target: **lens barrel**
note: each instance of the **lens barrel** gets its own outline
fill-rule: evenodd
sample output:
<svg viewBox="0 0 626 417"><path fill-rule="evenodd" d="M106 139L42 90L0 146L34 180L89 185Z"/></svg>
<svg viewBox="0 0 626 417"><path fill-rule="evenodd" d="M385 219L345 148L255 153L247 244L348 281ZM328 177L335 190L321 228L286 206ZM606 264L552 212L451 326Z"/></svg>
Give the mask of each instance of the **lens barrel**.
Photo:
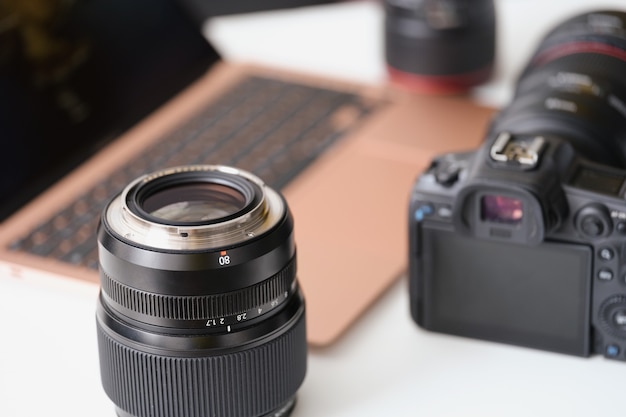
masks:
<svg viewBox="0 0 626 417"><path fill-rule="evenodd" d="M494 67L496 38L496 21L494 0L385 0L384 44L387 67L391 81L407 90L423 93L443 94L464 92L490 78Z"/></svg>
<svg viewBox="0 0 626 417"><path fill-rule="evenodd" d="M98 233L101 287L96 313L102 384L120 417L226 417L287 416L294 405L296 393L305 376L307 355L304 300L296 278L296 251L293 236L293 221L284 199L250 173L222 166L188 166L169 169L142 177L133 182L105 208Z"/></svg>
<svg viewBox="0 0 626 417"><path fill-rule="evenodd" d="M626 13L615 11L595 11L573 17L558 26L545 36L519 78L513 100L496 118L492 126L492 133L496 135L503 131L521 134L549 134L565 138L583 155L598 162L619 167L626 167L626 69Z"/></svg>

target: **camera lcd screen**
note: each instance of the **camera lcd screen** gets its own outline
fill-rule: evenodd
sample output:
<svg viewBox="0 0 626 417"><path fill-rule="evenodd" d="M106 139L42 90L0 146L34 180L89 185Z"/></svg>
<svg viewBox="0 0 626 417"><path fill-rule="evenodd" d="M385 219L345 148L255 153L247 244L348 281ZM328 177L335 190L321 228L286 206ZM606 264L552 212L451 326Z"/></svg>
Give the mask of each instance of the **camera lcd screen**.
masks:
<svg viewBox="0 0 626 417"><path fill-rule="evenodd" d="M424 275L430 277L423 282L424 324L426 328L449 333L586 356L589 352L589 338L590 282L592 263L592 250L587 246L545 242L537 246L506 244L460 236L451 232L423 228L423 249L425 258L433 261L425 266Z"/></svg>

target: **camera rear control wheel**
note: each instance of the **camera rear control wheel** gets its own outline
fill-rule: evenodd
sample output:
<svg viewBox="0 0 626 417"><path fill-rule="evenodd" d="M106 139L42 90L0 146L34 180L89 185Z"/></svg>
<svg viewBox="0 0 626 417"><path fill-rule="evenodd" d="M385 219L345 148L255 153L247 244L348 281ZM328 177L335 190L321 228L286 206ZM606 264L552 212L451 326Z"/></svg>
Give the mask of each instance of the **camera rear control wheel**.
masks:
<svg viewBox="0 0 626 417"><path fill-rule="evenodd" d="M622 295L618 295L607 299L602 305L600 309L600 319L603 327L613 335L622 339L626 339L626 296Z"/></svg>

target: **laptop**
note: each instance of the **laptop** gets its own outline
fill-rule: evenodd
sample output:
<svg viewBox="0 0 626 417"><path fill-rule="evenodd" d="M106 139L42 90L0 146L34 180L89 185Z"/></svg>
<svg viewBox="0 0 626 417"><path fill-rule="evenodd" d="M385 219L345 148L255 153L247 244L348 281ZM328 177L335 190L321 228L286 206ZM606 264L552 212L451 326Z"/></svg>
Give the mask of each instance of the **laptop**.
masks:
<svg viewBox="0 0 626 417"><path fill-rule="evenodd" d="M412 183L434 155L445 151L474 148L479 144L492 111L461 97L418 97L384 86L362 86L309 75L223 61L174 0L94 0L86 2L59 2L60 9L47 16L65 24L61 27L25 21L36 36L29 39L18 25L2 33L3 51L0 62L0 137L3 157L0 166L0 276L42 281L57 277L98 282L95 229L103 206L131 180L155 169L187 164L227 164L252 171L284 194L295 219L295 237L298 248L298 277L307 300L307 335L311 346L326 346L337 340L407 268L407 204Z"/></svg>

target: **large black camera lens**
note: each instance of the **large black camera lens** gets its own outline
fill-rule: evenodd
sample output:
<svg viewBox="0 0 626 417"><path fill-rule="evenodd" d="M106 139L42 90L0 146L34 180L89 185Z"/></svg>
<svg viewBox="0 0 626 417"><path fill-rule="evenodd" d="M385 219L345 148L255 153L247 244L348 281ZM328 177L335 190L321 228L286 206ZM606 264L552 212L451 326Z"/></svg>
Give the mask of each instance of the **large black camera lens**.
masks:
<svg viewBox="0 0 626 417"><path fill-rule="evenodd" d="M296 279L296 252L293 237L293 221L284 199L252 174L224 166L189 166L164 170L140 178L132 183L105 208L98 234L101 286L97 310L97 323L101 373L104 390L113 402L120 417L228 417L287 416L294 406L296 392L305 377L307 355L304 300Z"/></svg>
<svg viewBox="0 0 626 417"><path fill-rule="evenodd" d="M508 107L499 114L492 127L494 133L505 131L524 134L552 134L566 139L583 155L598 162L620 167L626 167L626 13L614 11L598 11L583 14L570 19L555 28L542 41L528 65L519 78L514 98Z"/></svg>

